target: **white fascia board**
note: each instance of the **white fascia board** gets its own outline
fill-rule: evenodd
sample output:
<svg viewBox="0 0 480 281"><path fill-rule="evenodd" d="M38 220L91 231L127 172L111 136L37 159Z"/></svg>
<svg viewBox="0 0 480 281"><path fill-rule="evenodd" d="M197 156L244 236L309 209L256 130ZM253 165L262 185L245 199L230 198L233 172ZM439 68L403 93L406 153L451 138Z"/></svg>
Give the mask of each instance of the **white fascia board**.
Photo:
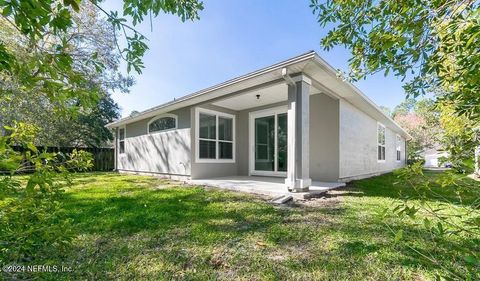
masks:
<svg viewBox="0 0 480 281"><path fill-rule="evenodd" d="M241 76L191 94L177 99L168 103L163 104L146 110L133 117L127 117L110 123L105 126L108 128L112 128L137 121L173 110L192 105L214 98L219 97L229 93L225 93L216 96L215 92L219 90L233 85L238 84L250 79L276 71L281 70L282 68L314 58L316 55L315 51L310 51L301 55L273 65ZM213 94L208 96L207 94Z"/></svg>
<svg viewBox="0 0 480 281"><path fill-rule="evenodd" d="M371 99L362 92L355 86L349 82L339 78L335 69L327 62L315 53L315 62L338 80L349 88L354 94L359 96L363 100L385 119L386 122L392 125L405 136L408 141L413 137L407 132L399 125L389 116L384 113ZM354 101L350 101L356 106L357 106ZM337 94L341 96L338 92Z"/></svg>

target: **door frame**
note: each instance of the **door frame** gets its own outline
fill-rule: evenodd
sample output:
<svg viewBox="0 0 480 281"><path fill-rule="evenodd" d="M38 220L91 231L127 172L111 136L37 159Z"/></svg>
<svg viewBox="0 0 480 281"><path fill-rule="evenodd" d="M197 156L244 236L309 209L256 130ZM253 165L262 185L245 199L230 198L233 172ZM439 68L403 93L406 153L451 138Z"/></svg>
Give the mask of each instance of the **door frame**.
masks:
<svg viewBox="0 0 480 281"><path fill-rule="evenodd" d="M286 177L288 172L281 172L277 171L278 167L278 147L277 143L278 143L277 133L278 127L277 123L278 121L277 115L287 113L288 111L288 105L283 105L285 106L281 106L250 112L249 115L249 176L265 176ZM273 114L275 117L275 125L274 132L275 130L274 151L274 171L259 171L255 170L255 119L263 117L272 116Z"/></svg>

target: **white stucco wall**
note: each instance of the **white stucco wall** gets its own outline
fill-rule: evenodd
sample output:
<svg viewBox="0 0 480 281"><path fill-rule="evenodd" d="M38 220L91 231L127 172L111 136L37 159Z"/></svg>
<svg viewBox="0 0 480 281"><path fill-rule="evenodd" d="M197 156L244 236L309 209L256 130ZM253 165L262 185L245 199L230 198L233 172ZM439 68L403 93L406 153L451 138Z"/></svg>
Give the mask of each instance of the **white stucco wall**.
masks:
<svg viewBox="0 0 480 281"><path fill-rule="evenodd" d="M340 128L339 132L340 146L340 180L346 180L366 177L372 175L388 172L401 167L405 166L405 141L402 137L401 148L401 161L396 161L396 137L397 133L390 128L386 127L386 154L384 163L377 160L377 120L376 120L344 100L340 100L339 108L340 116Z"/></svg>
<svg viewBox="0 0 480 281"><path fill-rule="evenodd" d="M173 130L148 135L148 134L132 137L128 137L128 126L127 128L127 137L125 140L125 154L118 154L118 169L125 171L145 172L159 174L166 174L184 176L190 176L191 172L191 158L190 129L188 128Z"/></svg>

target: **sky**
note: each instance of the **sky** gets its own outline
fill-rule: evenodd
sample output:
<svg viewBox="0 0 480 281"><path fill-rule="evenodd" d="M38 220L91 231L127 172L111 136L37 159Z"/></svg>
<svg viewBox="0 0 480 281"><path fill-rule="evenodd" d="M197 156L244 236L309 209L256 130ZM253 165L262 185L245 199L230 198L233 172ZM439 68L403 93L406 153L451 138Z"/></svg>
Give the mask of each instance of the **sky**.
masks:
<svg viewBox="0 0 480 281"><path fill-rule="evenodd" d="M147 109L208 87L309 51L314 50L336 69L348 71L349 52L341 47L337 47L327 52L321 48L320 41L328 30L321 28L309 6L310 0L282 0L268 1L246 0L204 0L204 10L200 12L200 20L183 22L175 16L161 14L152 21L153 31L148 20L135 28L149 39L148 43L149 49L144 57L145 70L139 75L133 74L136 82L131 88L129 93L113 93L114 100L120 105L122 117L128 116L133 110L142 111ZM393 108L405 99L401 81L395 77L376 74L354 84L377 104ZM121 10L122 0L108 0L101 5L107 10Z"/></svg>

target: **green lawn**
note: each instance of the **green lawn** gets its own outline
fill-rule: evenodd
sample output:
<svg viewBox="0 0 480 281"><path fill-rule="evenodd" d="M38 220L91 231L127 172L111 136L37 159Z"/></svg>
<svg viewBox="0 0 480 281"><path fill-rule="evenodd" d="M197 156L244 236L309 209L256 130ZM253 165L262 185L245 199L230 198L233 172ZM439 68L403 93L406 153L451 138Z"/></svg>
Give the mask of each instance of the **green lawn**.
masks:
<svg viewBox="0 0 480 281"><path fill-rule="evenodd" d="M92 173L77 176L65 195L65 208L68 216L73 218L76 236L72 249L53 258L53 263L71 266L75 272L41 276L50 279L89 280L118 279L123 280L195 279L294 280L417 280L432 279L434 275L450 269L461 272L465 264L451 245L460 245L479 249L480 238L446 238L433 246L428 235L422 235L423 226L412 223L401 224L398 218L381 219L379 212L397 203L400 189L405 194L409 190L392 184L397 179L391 174L355 182L348 188L332 192L325 198L301 202L285 207L272 206L266 200L252 195L194 187L187 187L175 182L147 177L104 173L96 174ZM405 241L416 250L426 253L442 261L442 265L433 265L403 243L394 244L394 236L385 223L395 231L401 227L405 230ZM480 193L480 184L470 179L472 199ZM454 198L455 194L450 187L440 190L445 197ZM414 234L421 239L413 241L408 234ZM432 197L431 202L440 200ZM454 203L450 208L455 211Z"/></svg>

